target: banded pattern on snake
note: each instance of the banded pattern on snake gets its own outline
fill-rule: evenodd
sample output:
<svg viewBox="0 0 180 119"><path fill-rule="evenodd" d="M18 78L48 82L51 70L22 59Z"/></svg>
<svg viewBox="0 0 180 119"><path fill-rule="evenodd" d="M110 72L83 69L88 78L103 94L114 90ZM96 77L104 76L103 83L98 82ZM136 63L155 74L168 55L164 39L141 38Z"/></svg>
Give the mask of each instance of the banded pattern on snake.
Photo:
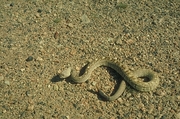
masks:
<svg viewBox="0 0 180 119"><path fill-rule="evenodd" d="M126 82L130 85L135 89L141 91L150 91L156 89L159 84L159 79L156 73L151 70L147 69L140 69L133 72L130 72L125 65L121 65L120 63L110 60L102 59L103 60L98 60L90 63L86 69L84 74L81 76L77 76L74 70L70 68L69 68L65 70L59 74L60 78L65 78L70 77L71 80L77 83L82 83L89 79L93 70L100 66L104 66L109 67L113 69L125 79L123 80L122 80L119 87L113 96L109 96L100 90L99 89L99 94L106 99L106 100L111 101L115 100L122 94L126 87ZM150 79L146 82L143 82L143 81L139 79L137 79L141 77L147 78Z"/></svg>

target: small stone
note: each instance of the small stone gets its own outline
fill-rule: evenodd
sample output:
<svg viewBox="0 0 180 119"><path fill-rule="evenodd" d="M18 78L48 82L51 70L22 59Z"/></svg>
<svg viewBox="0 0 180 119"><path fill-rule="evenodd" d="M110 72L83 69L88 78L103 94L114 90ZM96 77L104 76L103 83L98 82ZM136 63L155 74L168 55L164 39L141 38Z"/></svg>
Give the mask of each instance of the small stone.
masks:
<svg viewBox="0 0 180 119"><path fill-rule="evenodd" d="M26 95L29 97L33 96L32 95L30 91L26 91Z"/></svg>
<svg viewBox="0 0 180 119"><path fill-rule="evenodd" d="M38 14L37 12L35 15L36 18L39 18L40 16L39 12Z"/></svg>
<svg viewBox="0 0 180 119"><path fill-rule="evenodd" d="M90 20L86 14L84 14L80 17L82 21L82 23L87 23L85 24L90 23Z"/></svg>
<svg viewBox="0 0 180 119"><path fill-rule="evenodd" d="M123 115L123 113L122 109L119 109L117 113L120 115Z"/></svg>
<svg viewBox="0 0 180 119"><path fill-rule="evenodd" d="M157 89L155 93L155 94L159 96L163 96L166 95L166 92L161 91L163 90Z"/></svg>
<svg viewBox="0 0 180 119"><path fill-rule="evenodd" d="M53 88L55 91L58 91L59 88L58 85L54 85Z"/></svg>
<svg viewBox="0 0 180 119"><path fill-rule="evenodd" d="M78 71L80 71L81 68L77 66L74 68Z"/></svg>
<svg viewBox="0 0 180 119"><path fill-rule="evenodd" d="M22 72L25 71L25 68L23 68L19 70Z"/></svg>
<svg viewBox="0 0 180 119"><path fill-rule="evenodd" d="M117 101L121 104L123 104L123 99L122 98L118 98Z"/></svg>
<svg viewBox="0 0 180 119"><path fill-rule="evenodd" d="M14 5L14 3L11 3L10 6L13 7Z"/></svg>
<svg viewBox="0 0 180 119"><path fill-rule="evenodd" d="M7 80L5 80L5 84L10 85L10 82Z"/></svg>
<svg viewBox="0 0 180 119"><path fill-rule="evenodd" d="M131 103L127 102L123 104L128 107L131 105L129 104Z"/></svg>
<svg viewBox="0 0 180 119"><path fill-rule="evenodd" d="M28 111L33 111L34 109L34 105L29 105L27 108Z"/></svg>
<svg viewBox="0 0 180 119"><path fill-rule="evenodd" d="M98 83L94 81L90 84L92 84L94 86Z"/></svg>
<svg viewBox="0 0 180 119"><path fill-rule="evenodd" d="M180 100L180 95L179 96L178 94L177 99Z"/></svg>
<svg viewBox="0 0 180 119"><path fill-rule="evenodd" d="M134 40L130 39L126 41L127 44L131 44L134 43Z"/></svg>
<svg viewBox="0 0 180 119"><path fill-rule="evenodd" d="M1 112L5 113L8 111L4 110Z"/></svg>
<svg viewBox="0 0 180 119"><path fill-rule="evenodd" d="M28 102L30 104L34 104L34 101L31 99L29 99Z"/></svg>
<svg viewBox="0 0 180 119"><path fill-rule="evenodd" d="M59 89L58 90L62 92L64 91L64 88L62 87L58 87Z"/></svg>
<svg viewBox="0 0 180 119"><path fill-rule="evenodd" d="M91 84L88 88L88 90L92 90L93 88L93 86Z"/></svg>
<svg viewBox="0 0 180 119"><path fill-rule="evenodd" d="M71 55L75 55L76 54L76 50L74 49L72 49L70 53Z"/></svg>
<svg viewBox="0 0 180 119"><path fill-rule="evenodd" d="M43 61L44 60L40 57L36 57L38 58L35 60L39 61Z"/></svg>
<svg viewBox="0 0 180 119"><path fill-rule="evenodd" d="M109 37L108 40L110 42L114 40L113 38Z"/></svg>
<svg viewBox="0 0 180 119"><path fill-rule="evenodd" d="M129 98L131 95L131 93L127 93L129 94L126 94L126 98Z"/></svg>
<svg viewBox="0 0 180 119"><path fill-rule="evenodd" d="M116 39L115 43L118 45L122 45L123 43L121 39L119 38L117 39Z"/></svg>
<svg viewBox="0 0 180 119"><path fill-rule="evenodd" d="M51 85L49 85L46 87L51 88Z"/></svg>
<svg viewBox="0 0 180 119"><path fill-rule="evenodd" d="M40 13L43 11L40 9L39 8L37 12Z"/></svg>
<svg viewBox="0 0 180 119"><path fill-rule="evenodd" d="M54 38L57 39L59 34L57 31L56 31L54 35Z"/></svg>
<svg viewBox="0 0 180 119"><path fill-rule="evenodd" d="M112 87L110 86L104 86L105 89L110 89Z"/></svg>
<svg viewBox="0 0 180 119"><path fill-rule="evenodd" d="M73 24L71 23L67 24L68 27L73 28Z"/></svg>
<svg viewBox="0 0 180 119"><path fill-rule="evenodd" d="M34 57L30 56L25 60L28 61L32 61L34 59L32 58Z"/></svg>

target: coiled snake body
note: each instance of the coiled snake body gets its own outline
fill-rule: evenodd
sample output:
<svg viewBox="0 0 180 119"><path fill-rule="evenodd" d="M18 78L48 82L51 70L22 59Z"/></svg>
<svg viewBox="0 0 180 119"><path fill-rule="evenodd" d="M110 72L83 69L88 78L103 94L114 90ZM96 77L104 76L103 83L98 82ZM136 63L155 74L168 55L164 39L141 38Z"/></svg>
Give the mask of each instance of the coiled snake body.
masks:
<svg viewBox="0 0 180 119"><path fill-rule="evenodd" d="M149 91L153 90L157 87L159 83L159 79L156 73L151 70L147 69L140 69L133 72L130 72L125 65L122 65L118 63L111 60L101 59L103 60L98 60L90 63L86 69L85 73L81 76L77 76L74 70L70 68L67 69L60 73L60 78L65 78L70 77L70 79L77 83L82 83L89 79L93 70L100 66L104 66L109 67L113 69L118 73L125 79L123 80L122 80L119 87L116 92L113 96L109 96L104 93L100 90L99 89L99 94L105 98L106 100L111 101L116 99L122 94L125 89L126 85L126 82L131 85L134 89L141 91ZM150 79L146 82L143 82L143 81L137 78L144 77Z"/></svg>

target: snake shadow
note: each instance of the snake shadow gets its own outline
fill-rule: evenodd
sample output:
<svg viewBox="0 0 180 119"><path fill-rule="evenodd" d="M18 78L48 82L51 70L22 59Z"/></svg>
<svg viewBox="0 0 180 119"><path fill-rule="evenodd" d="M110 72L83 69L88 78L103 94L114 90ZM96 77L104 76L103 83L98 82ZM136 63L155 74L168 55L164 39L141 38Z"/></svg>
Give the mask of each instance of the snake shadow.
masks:
<svg viewBox="0 0 180 119"><path fill-rule="evenodd" d="M64 78L60 78L58 73L57 75L53 76L51 80L52 84L53 83L61 82L65 80L67 83L76 84L76 83L72 81L69 77L65 79Z"/></svg>
<svg viewBox="0 0 180 119"><path fill-rule="evenodd" d="M111 76L112 77L108 80L110 81L114 80L115 82L115 84L113 90L112 89L111 93L109 93L103 92L106 94L110 96L113 96L117 91L119 87L121 82L124 78L113 69L112 69L108 67L103 66L101 67L105 67L105 68L107 71ZM109 101L106 99L102 96L101 96L99 92L94 90L87 90L87 91L96 95L97 95L97 98L102 101ZM100 90L102 90L101 88Z"/></svg>

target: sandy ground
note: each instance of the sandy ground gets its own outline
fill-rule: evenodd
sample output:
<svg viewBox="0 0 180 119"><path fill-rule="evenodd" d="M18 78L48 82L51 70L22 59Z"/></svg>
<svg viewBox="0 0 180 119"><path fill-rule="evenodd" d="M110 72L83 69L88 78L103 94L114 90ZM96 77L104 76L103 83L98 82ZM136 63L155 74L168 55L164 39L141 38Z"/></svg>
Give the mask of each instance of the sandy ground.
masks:
<svg viewBox="0 0 180 119"><path fill-rule="evenodd" d="M160 1L152 0L94 0L61 0L61 3L57 0L19 0L15 1L9 0L1 0L0 9L0 83L0 118L5 119L15 118L24 119L106 119L180 119L180 0L164 0ZM128 85L123 95L116 100L111 102L105 101L97 94L96 87L99 86L109 95L114 91L118 84L119 75L109 68L101 67L97 68L92 74L91 78L87 82L80 84L76 84L71 81L59 78L58 73L70 66L74 67L78 71L89 61L102 58L103 57L108 57L116 60L123 64L126 64L131 71L141 68L148 68L158 73L160 79L160 83L157 89L153 91L143 93L135 90Z"/></svg>

